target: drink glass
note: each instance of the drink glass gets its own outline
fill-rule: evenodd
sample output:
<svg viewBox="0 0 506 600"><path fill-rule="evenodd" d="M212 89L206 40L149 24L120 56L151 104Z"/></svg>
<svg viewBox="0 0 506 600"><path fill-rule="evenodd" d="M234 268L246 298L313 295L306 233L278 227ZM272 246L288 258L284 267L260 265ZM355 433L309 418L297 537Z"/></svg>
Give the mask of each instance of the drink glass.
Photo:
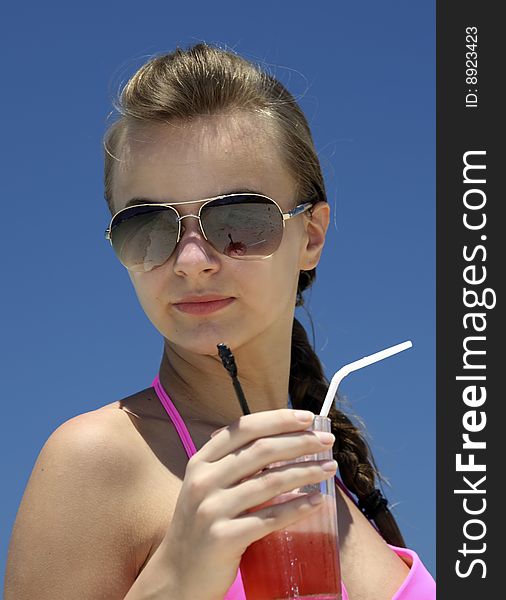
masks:
<svg viewBox="0 0 506 600"><path fill-rule="evenodd" d="M259 506L253 508L250 512L291 499L296 495L316 492L320 491L324 496L323 505L313 514L285 528L274 532L252 543L243 554L240 565L241 576L247 600L281 600L302 599L323 600L341 600L341 582L336 499L334 477L327 480L298 488L287 494L283 494ZM273 463L268 467L275 467L297 462L332 459L332 448L317 454L303 456L291 461ZM316 415L310 430L331 432L330 419L324 416Z"/></svg>

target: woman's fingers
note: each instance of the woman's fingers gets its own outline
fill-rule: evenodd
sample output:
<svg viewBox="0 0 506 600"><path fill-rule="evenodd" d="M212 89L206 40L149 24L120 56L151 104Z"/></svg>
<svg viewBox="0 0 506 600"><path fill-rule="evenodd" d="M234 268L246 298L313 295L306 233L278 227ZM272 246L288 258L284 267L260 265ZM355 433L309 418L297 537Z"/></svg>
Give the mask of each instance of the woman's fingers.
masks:
<svg viewBox="0 0 506 600"><path fill-rule="evenodd" d="M318 494L302 494L289 501L278 504L273 504L256 511L238 517L231 522L234 528L229 530L230 541L236 544L240 543L245 548L252 543L277 530L284 529L298 521L309 516L325 507L325 503L334 501L330 495Z"/></svg>
<svg viewBox="0 0 506 600"><path fill-rule="evenodd" d="M335 438L332 434L326 434L322 432L303 431L293 433L283 434L258 439L230 454L213 464L215 474L218 478L223 488L228 487L256 474L270 464L284 461L293 460L299 457L315 455L331 448Z"/></svg>
<svg viewBox="0 0 506 600"><path fill-rule="evenodd" d="M205 499L200 507L219 517L234 518L251 509L282 495L307 485L315 484L333 477L337 470L337 462L332 460L325 461L311 461L296 463L291 463L263 471L233 487L216 492L213 496Z"/></svg>
<svg viewBox="0 0 506 600"><path fill-rule="evenodd" d="M332 434L307 430L312 422L312 413L307 411L295 411L288 408L274 411L267 411L246 416L220 431L190 459L187 470L191 477L191 496L197 503L204 499L212 490L225 489L238 483L262 470L270 464L295 459L299 457L315 455L332 447L335 438Z"/></svg>
<svg viewBox="0 0 506 600"><path fill-rule="evenodd" d="M200 459L210 462L214 462L259 438L304 430L311 426L314 416L310 411L301 411L289 409L280 409L273 411L264 411L244 416L222 430L217 432L198 452Z"/></svg>
<svg viewBox="0 0 506 600"><path fill-rule="evenodd" d="M302 456L314 457L318 454L329 449L333 445L334 436L321 432L301 431L294 433L274 436L267 438L261 438L213 463L209 463L201 459L198 452L190 458L187 467L185 476L184 487L187 494L187 509L195 508L211 496L226 489L233 489L244 480L262 471L268 466L277 467L277 463L296 459ZM327 440L321 440L327 434ZM276 493L275 488L271 497Z"/></svg>
<svg viewBox="0 0 506 600"><path fill-rule="evenodd" d="M317 484L334 476L337 470L337 463L334 459L325 461L313 461L297 463L293 463L264 471L245 481L235 487L234 500L234 517L252 508L267 502L274 497L287 493L307 485Z"/></svg>

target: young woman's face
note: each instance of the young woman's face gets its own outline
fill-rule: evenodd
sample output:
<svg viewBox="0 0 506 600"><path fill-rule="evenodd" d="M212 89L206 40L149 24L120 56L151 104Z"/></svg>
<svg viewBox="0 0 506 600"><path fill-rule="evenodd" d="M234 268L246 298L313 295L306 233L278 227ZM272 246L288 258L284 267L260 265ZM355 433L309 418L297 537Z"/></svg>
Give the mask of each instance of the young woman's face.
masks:
<svg viewBox="0 0 506 600"><path fill-rule="evenodd" d="M256 338L271 341L270 335L291 333L299 270L312 268L315 264L306 254L308 213L286 221L281 245L274 255L264 260L246 261L228 257L217 252L202 236L197 218L184 218L181 240L166 263L148 272L129 272L139 300L146 314L156 328L169 342L194 353L216 355L218 342L224 342L234 350ZM280 159L272 137L260 117L241 114L236 116L215 116L197 120L189 124L155 125L128 135L122 148L121 161L114 174L113 191L114 211L121 210L131 198L140 197L169 203L204 199L235 191L255 191L275 199L285 213L296 205L295 183ZM177 309L175 304L187 295L218 294L235 298L232 303L208 315L188 314ZM177 206L179 214L198 214L199 203Z"/></svg>

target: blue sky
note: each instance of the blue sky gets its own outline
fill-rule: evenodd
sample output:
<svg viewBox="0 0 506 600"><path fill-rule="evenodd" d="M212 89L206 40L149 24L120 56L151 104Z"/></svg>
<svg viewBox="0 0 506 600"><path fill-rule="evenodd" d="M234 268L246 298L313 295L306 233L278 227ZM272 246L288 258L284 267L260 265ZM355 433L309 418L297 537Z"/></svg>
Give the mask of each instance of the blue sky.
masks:
<svg viewBox="0 0 506 600"><path fill-rule="evenodd" d="M114 95L139 66L153 55L201 41L223 45L268 68L298 98L310 124L324 172L332 218L314 286L305 300L315 327L315 346L329 379L341 365L409 339L414 348L348 376L340 387L352 412L364 421L378 466L391 485L384 489L406 540L435 576L435 13L433 3L391 1L259 2L241 5L236 2L169 2L39 3L32 1L3 7L2 78L4 228L0 242L4 258L2 306L3 413L7 423L0 442L3 467L0 562L5 567L8 540L21 498L38 453L49 435L65 420L131 394L149 385L158 368L163 341L140 308L126 272L117 262L103 235L109 216L103 197L101 140ZM313 337L307 314L299 308L297 314Z"/></svg>

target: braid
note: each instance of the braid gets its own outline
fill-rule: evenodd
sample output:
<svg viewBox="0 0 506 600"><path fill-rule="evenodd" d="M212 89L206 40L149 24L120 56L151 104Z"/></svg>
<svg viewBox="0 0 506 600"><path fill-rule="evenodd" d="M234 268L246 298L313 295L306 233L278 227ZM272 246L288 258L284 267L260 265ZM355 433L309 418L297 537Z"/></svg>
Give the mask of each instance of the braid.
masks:
<svg viewBox="0 0 506 600"><path fill-rule="evenodd" d="M337 438L333 453L338 463L340 473L344 483L358 498L359 506L370 520L373 520L387 543L400 547L407 547L397 524L386 503L376 489L376 478L381 478L367 443L359 430L343 412L332 406L328 416L331 420L331 430ZM319 414L330 383L326 378L320 361L310 344L304 326L294 317L292 334L291 361L289 391L293 407L311 410L314 414ZM296 306L302 306L304 302L301 292L315 280L316 270L311 271L301 271Z"/></svg>

